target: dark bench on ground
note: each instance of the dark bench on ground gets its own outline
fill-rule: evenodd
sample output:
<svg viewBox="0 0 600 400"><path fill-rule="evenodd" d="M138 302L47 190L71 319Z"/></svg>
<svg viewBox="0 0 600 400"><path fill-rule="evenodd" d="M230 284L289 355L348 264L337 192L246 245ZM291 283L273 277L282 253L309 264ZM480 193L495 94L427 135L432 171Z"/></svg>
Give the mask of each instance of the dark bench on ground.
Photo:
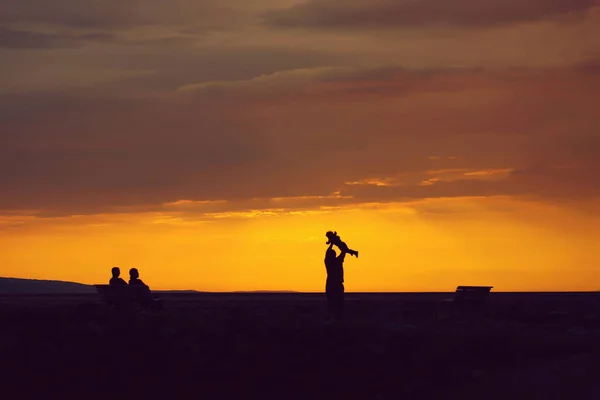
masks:
<svg viewBox="0 0 600 400"><path fill-rule="evenodd" d="M454 297L449 299L445 299L443 304L450 306L454 306L462 311L466 311L485 310L485 306L490 292L493 286L457 286Z"/></svg>
<svg viewBox="0 0 600 400"><path fill-rule="evenodd" d="M103 301L110 306L120 307L137 304L144 308L156 308L160 306L160 300L153 297L150 291L146 286L115 285L101 284L96 284L94 286Z"/></svg>
<svg viewBox="0 0 600 400"><path fill-rule="evenodd" d="M493 286L458 286L455 292L454 298L445 300L452 302L485 302Z"/></svg>

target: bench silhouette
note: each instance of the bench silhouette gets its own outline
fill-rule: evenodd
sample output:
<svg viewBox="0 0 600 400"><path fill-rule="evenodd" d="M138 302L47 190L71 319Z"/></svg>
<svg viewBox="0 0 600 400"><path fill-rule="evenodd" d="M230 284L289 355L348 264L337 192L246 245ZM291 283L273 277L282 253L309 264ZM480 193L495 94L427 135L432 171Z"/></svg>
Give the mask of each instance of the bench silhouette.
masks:
<svg viewBox="0 0 600 400"><path fill-rule="evenodd" d="M101 298L107 305L112 306L120 307L137 304L145 308L159 306L158 301L152 295L148 287L140 285L139 286L121 285L96 284L94 286Z"/></svg>
<svg viewBox="0 0 600 400"><path fill-rule="evenodd" d="M493 286L457 286L454 297L449 299L445 299L442 308L446 308L446 306L451 306L452 309L457 309L461 311L466 311L485 310L485 306L490 292Z"/></svg>
<svg viewBox="0 0 600 400"><path fill-rule="evenodd" d="M454 298L450 299L447 299L447 301L454 302L485 302L493 286L458 286L456 289Z"/></svg>

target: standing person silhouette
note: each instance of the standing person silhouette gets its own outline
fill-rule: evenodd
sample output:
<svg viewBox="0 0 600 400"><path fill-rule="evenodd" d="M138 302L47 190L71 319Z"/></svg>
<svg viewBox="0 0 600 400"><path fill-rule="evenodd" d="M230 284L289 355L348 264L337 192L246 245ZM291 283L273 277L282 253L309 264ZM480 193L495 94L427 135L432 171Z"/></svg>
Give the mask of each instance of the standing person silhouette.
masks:
<svg viewBox="0 0 600 400"><path fill-rule="evenodd" d="M328 306L328 319L327 323L337 323L341 322L344 303L344 277L343 264L346 253L342 250L338 256L333 248L334 243L331 243L326 252L324 261L327 273L326 285L325 289Z"/></svg>

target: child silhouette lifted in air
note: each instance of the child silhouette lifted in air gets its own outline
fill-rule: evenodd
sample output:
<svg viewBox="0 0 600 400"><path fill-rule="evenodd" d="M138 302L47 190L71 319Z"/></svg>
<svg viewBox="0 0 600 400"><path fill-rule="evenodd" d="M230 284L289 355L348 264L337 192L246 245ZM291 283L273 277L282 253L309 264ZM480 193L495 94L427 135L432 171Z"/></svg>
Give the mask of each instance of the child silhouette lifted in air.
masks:
<svg viewBox="0 0 600 400"><path fill-rule="evenodd" d="M325 236L329 239L326 243L327 245L332 244L337 246L340 250L341 251L353 255L358 258L358 256L359 252L355 250L349 249L345 242L344 243L338 235L337 236L337 231L333 232L332 231L328 231Z"/></svg>

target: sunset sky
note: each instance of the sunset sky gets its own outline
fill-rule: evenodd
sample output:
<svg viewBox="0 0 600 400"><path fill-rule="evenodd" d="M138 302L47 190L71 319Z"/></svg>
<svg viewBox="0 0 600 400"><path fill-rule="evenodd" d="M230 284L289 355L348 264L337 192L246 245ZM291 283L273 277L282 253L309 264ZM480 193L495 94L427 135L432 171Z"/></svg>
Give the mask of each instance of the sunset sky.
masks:
<svg viewBox="0 0 600 400"><path fill-rule="evenodd" d="M335 230L361 257L346 257L346 291L451 291L458 285L493 285L497 291L600 290L600 0L3 0L0 9L0 276L107 283L111 267L138 268L142 279L154 289L323 291L326 230Z"/></svg>

